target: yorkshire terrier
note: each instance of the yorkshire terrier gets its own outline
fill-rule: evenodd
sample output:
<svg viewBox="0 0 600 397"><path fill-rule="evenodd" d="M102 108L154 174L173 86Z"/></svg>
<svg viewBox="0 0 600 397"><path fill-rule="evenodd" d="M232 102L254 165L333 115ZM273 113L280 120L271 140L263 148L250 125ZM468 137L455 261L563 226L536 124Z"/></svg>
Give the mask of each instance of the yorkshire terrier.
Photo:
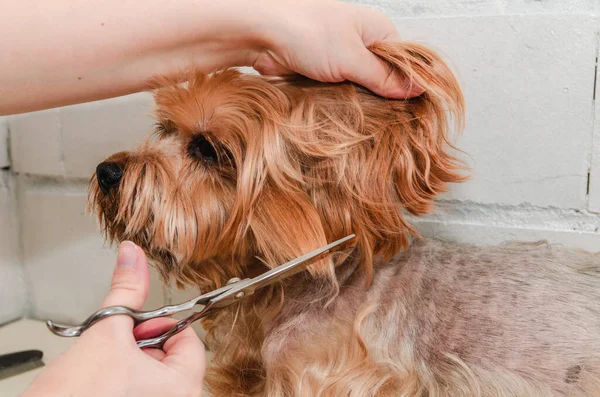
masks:
<svg viewBox="0 0 600 397"><path fill-rule="evenodd" d="M463 128L464 100L453 72L435 52L415 43L379 43L369 49L389 65L391 73L420 87L424 94L410 100L388 100L352 83L324 84L300 78L269 78L228 70L156 79L157 132L136 150L114 154L99 165L90 182L90 208L97 214L109 241L131 240L142 247L166 280L174 280L179 286L192 285L206 291L223 286L230 278L253 276L353 232L357 236L349 250L314 261L304 271L204 320L209 348L215 353L206 381L210 395L221 396L600 396L600 261L597 255L539 244L484 247L421 238L407 220L406 213L417 216L429 212L437 195L450 183L464 181L469 170L458 159L450 136Z"/></svg>

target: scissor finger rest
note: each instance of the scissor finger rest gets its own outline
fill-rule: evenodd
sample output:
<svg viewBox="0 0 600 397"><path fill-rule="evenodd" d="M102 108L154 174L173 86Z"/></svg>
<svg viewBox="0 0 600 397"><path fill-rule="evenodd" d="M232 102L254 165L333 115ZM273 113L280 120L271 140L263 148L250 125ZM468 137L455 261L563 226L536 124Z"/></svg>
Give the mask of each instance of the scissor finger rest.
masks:
<svg viewBox="0 0 600 397"><path fill-rule="evenodd" d="M194 313L186 318L179 321L170 329L166 332L156 337L137 341L137 346L140 348L157 348L162 349L164 345L168 339L182 331L196 321L205 316L211 311L212 307L208 306L200 312Z"/></svg>

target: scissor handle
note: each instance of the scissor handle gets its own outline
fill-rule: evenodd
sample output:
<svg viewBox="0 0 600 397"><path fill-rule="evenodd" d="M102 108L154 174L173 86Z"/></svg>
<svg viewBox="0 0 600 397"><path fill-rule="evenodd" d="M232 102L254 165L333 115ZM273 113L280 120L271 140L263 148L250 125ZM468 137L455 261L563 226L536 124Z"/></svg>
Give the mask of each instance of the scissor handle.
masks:
<svg viewBox="0 0 600 397"><path fill-rule="evenodd" d="M196 312L185 318L179 321L168 331L156 337L137 341L137 346L140 348L155 348L162 349L167 340L185 329L193 323L203 317L207 315L214 309L213 302L209 302L200 312Z"/></svg>
<svg viewBox="0 0 600 397"><path fill-rule="evenodd" d="M136 310L123 306L113 306L101 309L90 316L81 324L77 326L69 327L56 324L49 320L45 323L51 332L59 336L66 337L75 337L80 336L83 332L102 319L115 315L126 315L132 318L136 324L155 318L164 317L169 317L176 313L190 309L193 305L194 301L189 301L179 305L168 305L155 310L147 311L142 311Z"/></svg>
<svg viewBox="0 0 600 397"><path fill-rule="evenodd" d="M167 305L157 309L149 311L141 311L132 309L125 306L113 306L101 309L97 311L86 319L83 323L77 326L68 327L55 324L50 320L45 323L51 332L59 336L66 337L75 337L79 336L86 330L101 319L115 315L126 315L132 318L136 324L155 318L168 317L180 312L189 310L198 304L205 305L213 298L232 288L232 285L240 279L234 278L228 282L228 285L202 295L177 305Z"/></svg>

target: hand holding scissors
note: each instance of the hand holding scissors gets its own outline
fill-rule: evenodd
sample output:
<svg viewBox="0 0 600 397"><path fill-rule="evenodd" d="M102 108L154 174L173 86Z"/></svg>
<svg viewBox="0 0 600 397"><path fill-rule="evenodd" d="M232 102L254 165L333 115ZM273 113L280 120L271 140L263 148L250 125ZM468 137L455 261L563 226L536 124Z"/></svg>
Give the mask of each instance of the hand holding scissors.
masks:
<svg viewBox="0 0 600 397"><path fill-rule="evenodd" d="M168 331L156 337L138 341L137 345L141 348L153 347L161 348L168 339L180 332L196 321L219 309L235 303L253 294L256 290L297 273L303 270L302 265L341 244L354 238L352 234L294 259L284 264L274 268L256 277L241 280L236 278L229 281L226 286L199 296L178 305L170 305L151 311L142 311L134 310L124 306L113 306L101 309L89 317L79 326L67 327L55 324L51 320L46 323L51 332L57 335L65 337L78 337L87 329L100 320L115 315L126 315L134 319L136 325L155 318L164 317L170 317L174 314L193 309L197 306L201 306L200 310L179 321Z"/></svg>

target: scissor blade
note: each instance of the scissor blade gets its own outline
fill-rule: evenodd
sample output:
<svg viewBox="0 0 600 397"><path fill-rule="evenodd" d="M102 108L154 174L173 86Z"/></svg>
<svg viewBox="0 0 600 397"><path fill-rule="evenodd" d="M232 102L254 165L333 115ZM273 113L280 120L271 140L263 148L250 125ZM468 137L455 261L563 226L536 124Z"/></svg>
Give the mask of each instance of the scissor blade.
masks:
<svg viewBox="0 0 600 397"><path fill-rule="evenodd" d="M238 297L242 291L241 297L251 295L256 289L269 284L279 279L285 278L297 273L302 270L302 264L355 237L356 235L352 234L294 259L288 262L266 272L252 279L246 279L232 285L230 290L211 300L211 306L215 308L229 305L240 299Z"/></svg>
<svg viewBox="0 0 600 397"><path fill-rule="evenodd" d="M274 280L291 276L301 270L300 265L312 259L345 242L350 240L356 236L352 234L345 237L294 259L284 264L270 270L252 279L251 283L255 288L259 288L274 281Z"/></svg>

